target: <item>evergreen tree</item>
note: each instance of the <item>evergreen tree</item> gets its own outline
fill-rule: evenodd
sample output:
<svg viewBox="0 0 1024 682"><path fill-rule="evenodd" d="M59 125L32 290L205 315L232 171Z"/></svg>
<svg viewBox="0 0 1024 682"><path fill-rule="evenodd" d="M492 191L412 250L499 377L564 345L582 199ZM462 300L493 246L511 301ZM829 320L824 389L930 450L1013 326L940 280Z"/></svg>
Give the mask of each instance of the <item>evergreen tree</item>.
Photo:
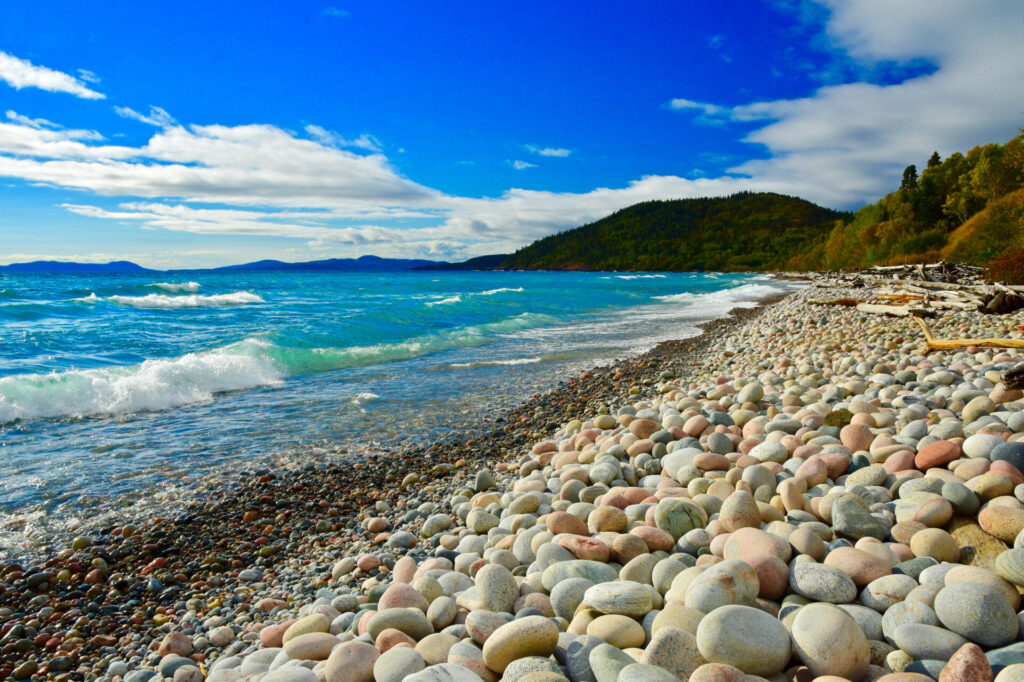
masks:
<svg viewBox="0 0 1024 682"><path fill-rule="evenodd" d="M918 180L916 165L912 164L904 169L900 190L906 192L912 192L917 188Z"/></svg>
<svg viewBox="0 0 1024 682"><path fill-rule="evenodd" d="M913 219L917 222L929 227L934 226L943 218L943 204L946 198L940 192L937 184L931 175L926 174L921 180L914 192L911 203L913 214Z"/></svg>
<svg viewBox="0 0 1024 682"><path fill-rule="evenodd" d="M927 163L927 169L931 169L941 164L941 158L936 150L934 151Z"/></svg>

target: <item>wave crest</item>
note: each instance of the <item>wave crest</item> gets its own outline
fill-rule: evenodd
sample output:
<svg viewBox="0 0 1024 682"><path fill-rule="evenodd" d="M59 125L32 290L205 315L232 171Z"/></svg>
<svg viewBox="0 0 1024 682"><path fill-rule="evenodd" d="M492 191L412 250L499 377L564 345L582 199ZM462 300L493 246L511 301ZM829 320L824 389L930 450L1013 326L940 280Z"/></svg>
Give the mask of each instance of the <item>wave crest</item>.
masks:
<svg viewBox="0 0 1024 682"><path fill-rule="evenodd" d="M457 368L475 368L493 366L514 366L541 363L543 361L543 357L529 357L527 358L518 358L506 360L489 360L472 362L458 363L451 363L448 367Z"/></svg>
<svg viewBox="0 0 1024 682"><path fill-rule="evenodd" d="M198 292L201 286L198 282L191 281L187 282L159 282L147 285L145 286L158 288L168 292L177 293L183 292L194 293Z"/></svg>
<svg viewBox="0 0 1024 682"><path fill-rule="evenodd" d="M426 305L432 307L432 306L458 303L462 300L461 295L456 295L451 297L435 301L426 302L425 306Z"/></svg>
<svg viewBox="0 0 1024 682"><path fill-rule="evenodd" d="M752 283L705 293L688 292L653 297L656 299L672 303L708 304L722 305L732 303L749 302L781 292L779 287Z"/></svg>
<svg viewBox="0 0 1024 682"><path fill-rule="evenodd" d="M0 379L0 423L8 423L20 419L51 418L155 411L211 400L216 393L257 387L281 380L283 375L270 358L256 353L239 352L237 347L228 346L220 349L188 354L174 359L150 359L135 365L84 370L71 370L58 373L10 376Z"/></svg>
<svg viewBox="0 0 1024 682"><path fill-rule="evenodd" d="M506 292L524 292L524 287L513 288L509 287L504 287L478 292L471 292L464 294L466 297L490 296ZM463 301L463 294L457 294L443 299L427 302L424 304L430 307L441 305L454 304Z"/></svg>
<svg viewBox="0 0 1024 682"><path fill-rule="evenodd" d="M471 295L488 296L500 293L507 292L523 292L524 288L522 287L514 288L506 287L483 291Z"/></svg>
<svg viewBox="0 0 1024 682"><path fill-rule="evenodd" d="M261 296L247 291L240 291L224 294L202 295L186 295L172 296L161 294L150 294L138 297L117 295L111 296L107 299L115 303L141 309L167 309L209 307L235 306L253 303L261 303L265 302Z"/></svg>

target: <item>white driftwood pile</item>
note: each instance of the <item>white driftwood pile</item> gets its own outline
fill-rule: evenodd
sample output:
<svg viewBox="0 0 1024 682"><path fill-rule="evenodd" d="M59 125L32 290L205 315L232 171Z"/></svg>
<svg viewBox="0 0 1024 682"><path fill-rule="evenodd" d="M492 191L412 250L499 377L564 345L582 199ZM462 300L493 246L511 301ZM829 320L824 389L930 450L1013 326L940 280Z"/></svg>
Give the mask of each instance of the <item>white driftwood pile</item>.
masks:
<svg viewBox="0 0 1024 682"><path fill-rule="evenodd" d="M893 266L879 266L863 271L862 275L904 280L917 280L926 282L970 285L983 281L985 274L984 269L980 267L961 263L947 263L943 260L933 264L913 264Z"/></svg>
<svg viewBox="0 0 1024 682"><path fill-rule="evenodd" d="M816 277L816 282L826 281L828 286L839 286L859 288L878 280L913 282L943 283L957 285L975 285L985 282L985 271L982 267L958 263L948 263L941 261L933 264L919 264L888 266L878 266L858 271L830 271Z"/></svg>
<svg viewBox="0 0 1024 682"><path fill-rule="evenodd" d="M1024 287L984 283L982 268L974 266L941 262L929 265L881 266L854 273L826 273L812 283L817 287L865 288L865 295L859 299L818 299L811 302L826 305L854 305L863 312L904 317L913 315L920 317L932 316L942 310L975 310L988 314L1004 314L1024 308Z"/></svg>

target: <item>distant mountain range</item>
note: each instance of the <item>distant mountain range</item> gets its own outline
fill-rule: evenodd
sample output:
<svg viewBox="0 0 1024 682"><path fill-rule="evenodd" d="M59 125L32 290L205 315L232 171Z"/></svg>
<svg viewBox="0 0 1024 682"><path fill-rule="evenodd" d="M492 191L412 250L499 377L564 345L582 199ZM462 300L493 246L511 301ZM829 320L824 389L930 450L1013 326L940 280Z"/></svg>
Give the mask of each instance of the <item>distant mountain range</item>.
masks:
<svg viewBox="0 0 1024 682"><path fill-rule="evenodd" d="M208 269L191 269L182 271L197 272L313 271L368 272L397 272L429 267L451 265L438 261L419 259L391 259L366 255L355 259L332 259L295 263L291 263L275 260L263 260L244 264ZM116 261L102 264L53 261L35 261L26 263L17 263L0 267L0 273L77 274L151 273L166 272L145 268L129 261Z"/></svg>
<svg viewBox="0 0 1024 682"><path fill-rule="evenodd" d="M44 274L48 273L87 274L126 273L149 273L158 271L148 269L128 261L114 261L107 263L84 263L53 261L34 261L23 263L17 263L4 266L0 266L0 273L37 273Z"/></svg>
<svg viewBox="0 0 1024 682"><path fill-rule="evenodd" d="M491 270L500 269L501 264L510 257L505 254L493 254L472 258L466 261L453 263L447 262L443 262L417 267L416 270L432 270L451 271L456 270L460 271L473 270Z"/></svg>
<svg viewBox="0 0 1024 682"><path fill-rule="evenodd" d="M215 272L236 271L334 271L357 272L384 272L405 271L442 264L438 261L419 259L397 259L383 258L371 255L365 255L355 259L343 259L337 258L296 263L289 263L276 260L263 260L250 263L211 269Z"/></svg>

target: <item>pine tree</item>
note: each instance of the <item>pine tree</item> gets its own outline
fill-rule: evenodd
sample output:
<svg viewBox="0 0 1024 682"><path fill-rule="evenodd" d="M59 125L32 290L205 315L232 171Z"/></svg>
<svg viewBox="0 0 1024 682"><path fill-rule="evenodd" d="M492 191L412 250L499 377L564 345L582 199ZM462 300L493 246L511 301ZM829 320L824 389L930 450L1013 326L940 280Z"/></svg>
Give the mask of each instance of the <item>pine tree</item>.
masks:
<svg viewBox="0 0 1024 682"><path fill-rule="evenodd" d="M904 169L900 190L906 192L911 192L917 188L918 180L917 170L915 165L911 164Z"/></svg>

